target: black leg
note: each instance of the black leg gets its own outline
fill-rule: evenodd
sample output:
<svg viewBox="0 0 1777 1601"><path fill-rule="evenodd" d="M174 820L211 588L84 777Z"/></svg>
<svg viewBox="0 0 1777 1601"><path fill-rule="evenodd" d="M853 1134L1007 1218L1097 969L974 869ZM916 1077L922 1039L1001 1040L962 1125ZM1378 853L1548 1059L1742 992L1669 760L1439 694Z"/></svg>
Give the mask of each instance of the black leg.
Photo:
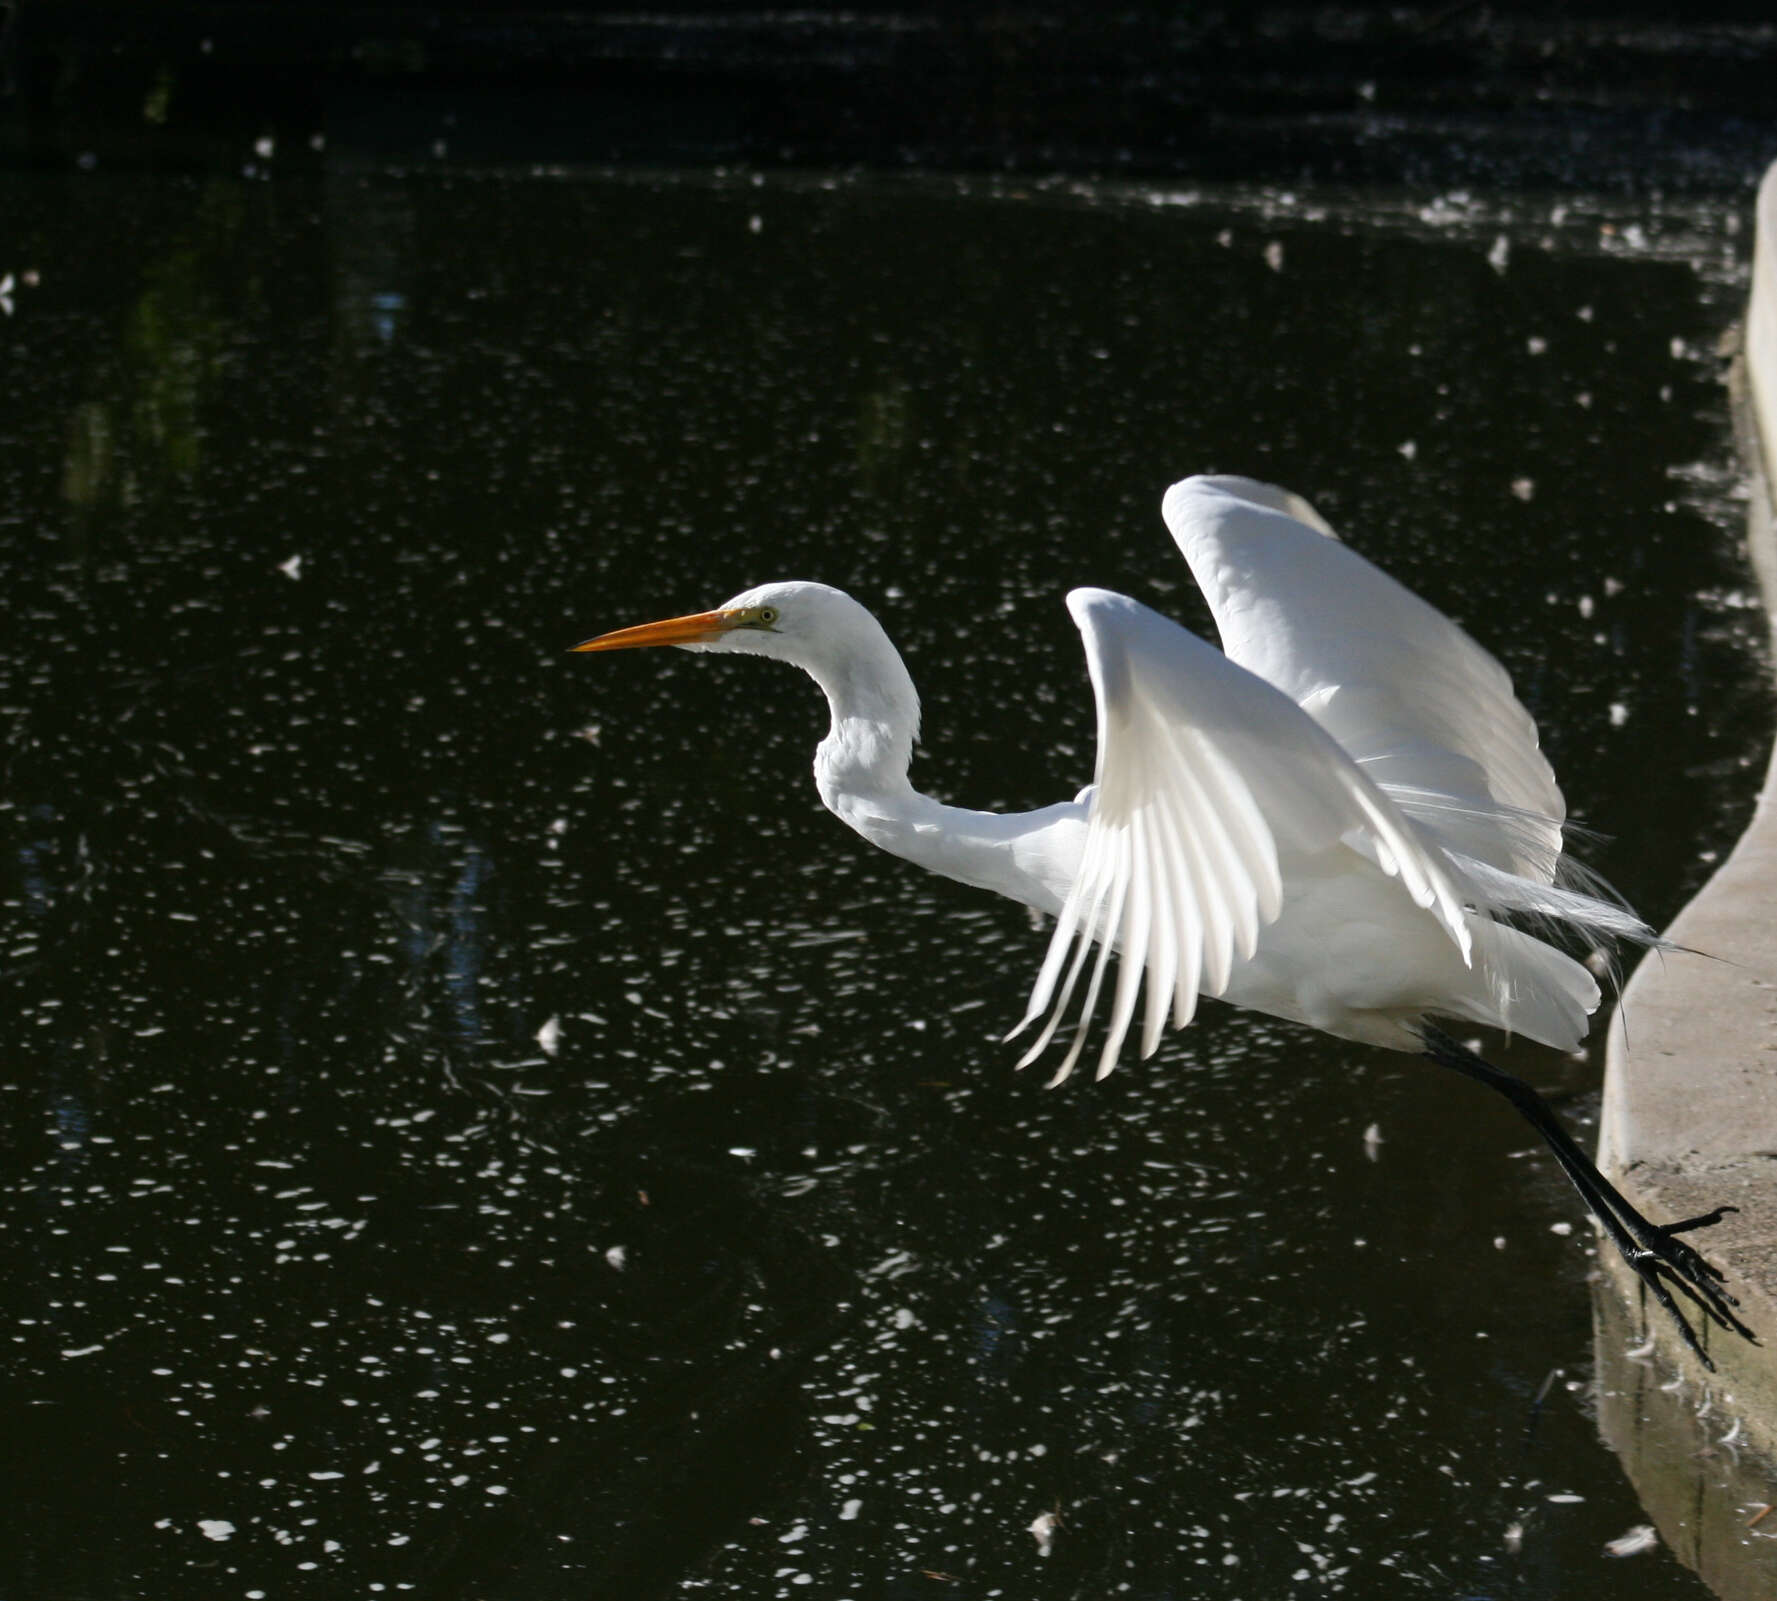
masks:
<svg viewBox="0 0 1777 1601"><path fill-rule="evenodd" d="M1722 1273L1677 1235L1717 1223L1734 1207L1720 1207L1707 1214L1664 1226L1651 1223L1605 1178L1561 1124L1545 1100L1530 1085L1498 1069L1429 1023L1419 1029L1426 1058L1488 1086L1508 1098L1542 1137L1587 1206L1641 1282L1672 1318L1684 1339L1708 1370L1715 1369L1668 1287L1675 1287L1706 1319L1757 1344L1756 1338L1732 1311L1740 1303L1721 1287Z"/></svg>

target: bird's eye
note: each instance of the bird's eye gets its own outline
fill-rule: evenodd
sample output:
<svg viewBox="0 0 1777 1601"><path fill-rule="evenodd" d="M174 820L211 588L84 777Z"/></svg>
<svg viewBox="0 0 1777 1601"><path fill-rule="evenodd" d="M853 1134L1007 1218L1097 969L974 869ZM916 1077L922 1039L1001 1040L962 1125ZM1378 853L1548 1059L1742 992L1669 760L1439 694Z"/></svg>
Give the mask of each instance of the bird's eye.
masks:
<svg viewBox="0 0 1777 1601"><path fill-rule="evenodd" d="M778 611L774 607L764 606L757 609L755 616L757 624L762 627L769 628L775 625L778 619Z"/></svg>

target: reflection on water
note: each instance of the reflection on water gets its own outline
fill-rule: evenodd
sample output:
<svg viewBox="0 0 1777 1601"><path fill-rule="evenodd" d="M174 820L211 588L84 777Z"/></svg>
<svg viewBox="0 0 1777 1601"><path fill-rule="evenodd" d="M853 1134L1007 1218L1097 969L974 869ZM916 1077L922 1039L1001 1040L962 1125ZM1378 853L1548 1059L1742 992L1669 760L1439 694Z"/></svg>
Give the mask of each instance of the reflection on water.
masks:
<svg viewBox="0 0 1777 1601"><path fill-rule="evenodd" d="M1777 1589L1777 1529L1770 1528L1771 1468L1744 1440L1738 1421L1726 1415L1721 1396L1665 1368L1630 1318L1615 1286L1605 1276L1593 1291L1596 1310L1595 1361L1600 1431L1643 1496L1650 1519L1685 1564L1698 1572L1719 1601L1762 1601Z"/></svg>
<svg viewBox="0 0 1777 1601"><path fill-rule="evenodd" d="M343 351L362 354L392 343L401 330L409 305L408 283L415 246L415 194L401 185L372 185L336 173L325 187L328 247L332 263L332 300L338 314L338 340Z"/></svg>
<svg viewBox="0 0 1777 1601"><path fill-rule="evenodd" d="M1502 217L1462 200L1406 212L1263 195L1151 200L807 180L373 181L335 172L318 186L9 181L5 203L46 270L7 328L21 381L0 404L0 576L19 624L0 640L6 989L17 1024L6 1068L10 1438L34 1476L5 1502L15 1581L32 1593L323 1595L405 1585L427 1595L1574 1595L1640 1513L1591 1420L1584 1238L1560 1179L1500 1109L1408 1063L1221 1012L1105 1083L1043 1095L1000 1046L1042 947L1025 914L870 854L819 810L807 769L825 712L805 681L758 664L565 658L568 642L782 576L822 577L872 603L904 648L926 701L920 781L965 803L1032 807L1072 792L1091 771L1090 702L1061 592L1092 581L1204 621L1156 512L1163 485L1188 470L1241 470L1285 480L1507 659L1583 818L1610 832L1593 859L1657 920L1699 881L1748 808L1766 715L1711 350L1731 310L1732 245L1705 218ZM1696 1596L1696 1579L1662 1551L1608 1569L1614 1597ZM1584 1124L1596 1071L1530 1050L1509 1055Z"/></svg>

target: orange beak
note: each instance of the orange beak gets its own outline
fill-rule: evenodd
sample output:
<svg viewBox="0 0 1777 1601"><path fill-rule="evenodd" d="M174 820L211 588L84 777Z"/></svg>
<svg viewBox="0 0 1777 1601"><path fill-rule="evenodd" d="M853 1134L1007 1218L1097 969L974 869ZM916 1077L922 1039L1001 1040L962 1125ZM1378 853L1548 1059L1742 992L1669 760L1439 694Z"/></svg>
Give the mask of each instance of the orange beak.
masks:
<svg viewBox="0 0 1777 1601"><path fill-rule="evenodd" d="M708 611L622 629L591 638L570 648L574 653L707 642L719 638L737 625L729 614L721 611Z"/></svg>

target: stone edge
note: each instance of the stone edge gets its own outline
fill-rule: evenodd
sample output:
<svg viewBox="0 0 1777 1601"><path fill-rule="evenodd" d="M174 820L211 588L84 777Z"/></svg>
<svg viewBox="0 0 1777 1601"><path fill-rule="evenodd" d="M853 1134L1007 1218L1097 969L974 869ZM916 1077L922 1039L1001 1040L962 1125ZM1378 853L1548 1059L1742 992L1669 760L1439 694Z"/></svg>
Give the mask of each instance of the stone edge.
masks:
<svg viewBox="0 0 1777 1601"><path fill-rule="evenodd" d="M1661 1363L1713 1397L1719 1411L1740 1420L1747 1443L1777 1461L1777 756L1775 752L1752 821L1728 859L1666 932L1674 943L1710 957L1650 952L1630 979L1609 1030L1598 1158L1601 1167L1635 1205L1656 1220L1693 1215L1727 1203L1741 1210L1694 1240L1723 1271L1761 1345L1709 1330L1702 1338L1718 1371L1704 1370L1613 1250L1599 1252L1608 1282L1633 1308ZM1730 377L1737 434L1749 491L1747 542L1768 618L1777 620L1777 514L1767 465L1777 460L1777 167L1774 162L1759 189L1753 280L1743 341Z"/></svg>

